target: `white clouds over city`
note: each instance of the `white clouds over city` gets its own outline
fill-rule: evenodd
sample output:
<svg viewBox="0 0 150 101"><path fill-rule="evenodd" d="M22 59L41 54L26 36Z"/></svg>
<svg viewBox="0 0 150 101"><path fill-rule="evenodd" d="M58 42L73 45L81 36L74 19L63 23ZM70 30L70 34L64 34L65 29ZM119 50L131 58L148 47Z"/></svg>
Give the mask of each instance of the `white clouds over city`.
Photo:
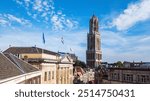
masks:
<svg viewBox="0 0 150 101"><path fill-rule="evenodd" d="M6 26L13 27L17 24L20 25L26 25L31 26L32 25L29 20L23 19L25 18L20 18L10 14L0 14L0 26ZM11 25L16 24L14 26Z"/></svg>
<svg viewBox="0 0 150 101"><path fill-rule="evenodd" d="M117 26L116 27L119 31L124 30L126 30L130 28L136 24L140 22L145 21L149 19L150 19L150 0L141 0L138 2L129 4L127 8L127 9L124 10L118 17L113 19L113 26Z"/></svg>
<svg viewBox="0 0 150 101"><path fill-rule="evenodd" d="M39 22L44 22L47 26L51 26L52 25L51 29L54 31L67 30L76 28L78 26L78 22L69 17L64 13L63 12L62 10L56 10L54 4L54 0L33 0L35 1L29 0L16 0L16 3L22 6L26 9L28 15L30 16L34 19Z"/></svg>
<svg viewBox="0 0 150 101"><path fill-rule="evenodd" d="M83 12L83 14L76 14L73 7L67 7L63 9L64 4L58 6L59 2L56 6L54 0L13 0L16 10L11 9L8 13L5 12L0 14L0 29L2 25L2 30L0 30L0 40L5 43L0 44L1 50L7 49L10 43L13 46L32 46L37 45L37 46L57 52L58 51L70 52L70 47L73 51L72 52L76 53L79 58L85 61L86 51L87 38L87 34L89 26L88 25L89 19L91 12ZM114 62L120 60L124 61L125 60L134 61L132 60L143 61L150 61L149 56L150 58L149 50L150 52L149 42L150 44L149 29L150 28L148 22L150 18L150 0L137 0L137 2L128 2L122 7L111 12L106 12L106 15L96 14L100 19L100 30L102 43L101 48L102 46L103 61ZM45 34L46 42L43 46L42 39L42 35L43 31ZM65 38L64 39L64 46L61 42L61 37ZM10 27L15 27L19 27L14 30L10 29ZM142 24L143 26L138 27L138 24ZM75 19L73 14L75 14L76 18ZM29 25L29 28L24 28ZM99 10L99 8L94 8ZM72 14L69 13L72 12Z"/></svg>

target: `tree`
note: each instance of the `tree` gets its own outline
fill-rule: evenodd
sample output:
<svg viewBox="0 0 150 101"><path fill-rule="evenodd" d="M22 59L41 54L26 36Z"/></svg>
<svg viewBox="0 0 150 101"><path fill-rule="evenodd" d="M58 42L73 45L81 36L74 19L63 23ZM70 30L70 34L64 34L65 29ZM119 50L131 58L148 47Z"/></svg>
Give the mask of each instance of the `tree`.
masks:
<svg viewBox="0 0 150 101"><path fill-rule="evenodd" d="M86 66L85 62L81 61L82 60L77 60L74 65L75 66L79 66L83 68L86 68Z"/></svg>
<svg viewBox="0 0 150 101"><path fill-rule="evenodd" d="M119 67L123 67L123 63L120 61L119 61L116 63L117 67L121 68Z"/></svg>

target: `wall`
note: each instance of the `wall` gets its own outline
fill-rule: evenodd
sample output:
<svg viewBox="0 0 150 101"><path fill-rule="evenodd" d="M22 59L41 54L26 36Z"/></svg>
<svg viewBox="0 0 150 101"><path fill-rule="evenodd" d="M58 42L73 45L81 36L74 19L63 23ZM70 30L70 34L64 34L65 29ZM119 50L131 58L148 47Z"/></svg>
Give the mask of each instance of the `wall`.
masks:
<svg viewBox="0 0 150 101"><path fill-rule="evenodd" d="M39 81L39 80L41 77L41 71L37 71L37 72L28 73L21 75L9 78L5 79L0 81L0 84L21 84L19 83L24 84L26 84L33 83L31 84L36 83L40 84L42 82L36 82L34 81Z"/></svg>

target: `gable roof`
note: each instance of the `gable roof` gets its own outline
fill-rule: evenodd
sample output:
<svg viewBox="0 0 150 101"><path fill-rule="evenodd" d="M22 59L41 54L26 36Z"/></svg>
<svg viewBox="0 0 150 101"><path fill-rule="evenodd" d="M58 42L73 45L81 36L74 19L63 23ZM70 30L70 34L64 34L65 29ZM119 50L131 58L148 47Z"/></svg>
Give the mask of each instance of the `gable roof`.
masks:
<svg viewBox="0 0 150 101"><path fill-rule="evenodd" d="M61 57L61 61L59 62L64 63L73 63L73 61L71 57L67 54L66 54Z"/></svg>
<svg viewBox="0 0 150 101"><path fill-rule="evenodd" d="M58 53L54 52L44 49L36 47L11 47L4 51L4 53L7 53L17 54L30 53L28 54L32 53L44 53L54 55L60 55Z"/></svg>
<svg viewBox="0 0 150 101"><path fill-rule="evenodd" d="M67 54L69 57L70 55L71 60L72 58L74 62L75 61L79 58L75 55L76 54L62 52L58 52L59 55L63 57L63 56Z"/></svg>
<svg viewBox="0 0 150 101"><path fill-rule="evenodd" d="M16 76L21 75L27 73L38 71L39 71L38 69L27 63L22 60L19 59L11 54L6 54L0 53L0 80L5 79L7 78Z"/></svg>

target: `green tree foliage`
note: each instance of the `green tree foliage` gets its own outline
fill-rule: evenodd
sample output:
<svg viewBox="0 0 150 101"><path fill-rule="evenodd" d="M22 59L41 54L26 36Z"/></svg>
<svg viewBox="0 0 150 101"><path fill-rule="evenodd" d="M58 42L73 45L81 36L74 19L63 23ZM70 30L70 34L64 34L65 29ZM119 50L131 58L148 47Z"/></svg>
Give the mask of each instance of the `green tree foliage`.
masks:
<svg viewBox="0 0 150 101"><path fill-rule="evenodd" d="M120 67L118 68L123 67L123 63L121 61L117 61L119 62L116 62L117 67Z"/></svg>
<svg viewBox="0 0 150 101"><path fill-rule="evenodd" d="M74 65L75 66L79 66L83 68L86 68L86 66L85 62L81 61L82 60L77 60Z"/></svg>

